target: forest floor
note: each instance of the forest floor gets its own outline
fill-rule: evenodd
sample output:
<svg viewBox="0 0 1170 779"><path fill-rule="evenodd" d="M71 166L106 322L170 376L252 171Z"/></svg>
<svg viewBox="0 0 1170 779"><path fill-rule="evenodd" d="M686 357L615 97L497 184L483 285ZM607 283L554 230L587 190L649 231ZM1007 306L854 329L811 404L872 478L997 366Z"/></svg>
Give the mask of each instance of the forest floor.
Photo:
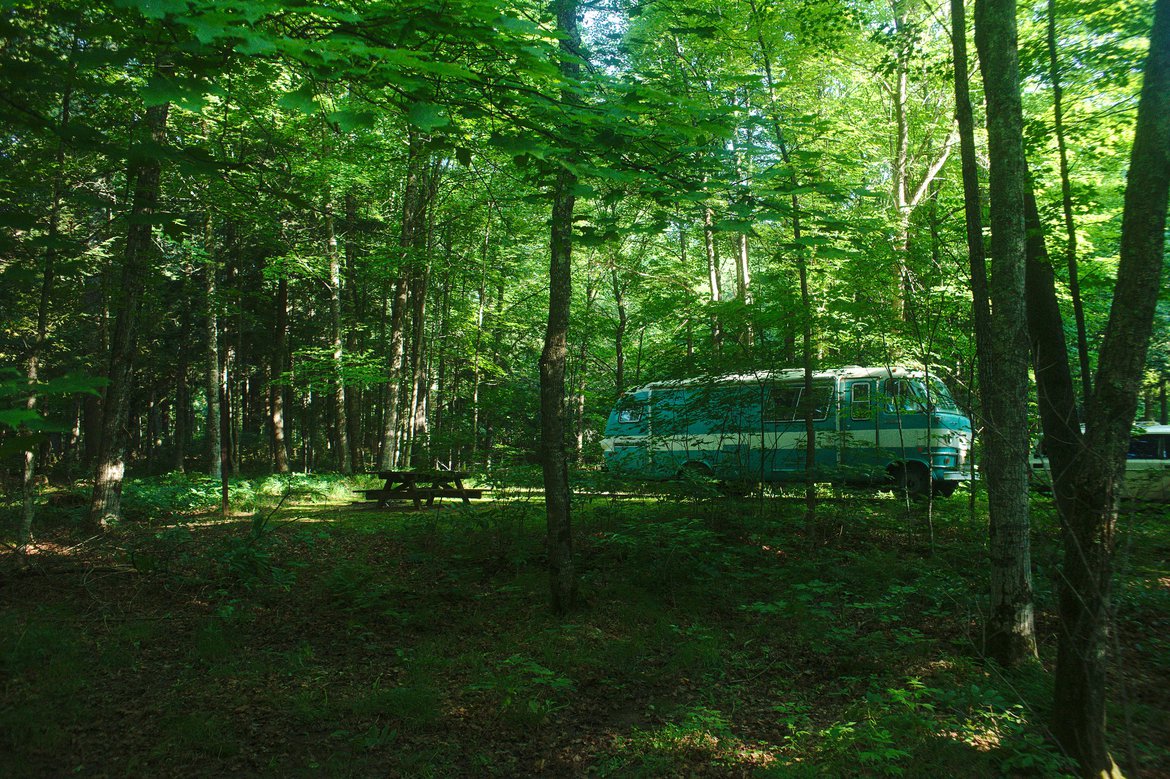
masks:
<svg viewBox="0 0 1170 779"><path fill-rule="evenodd" d="M83 539L74 531L78 508L62 498L43 512L38 552L22 570L8 551L0 566L0 774L7 776L646 776L1046 776L1068 768L1046 737L1055 649L1054 595L1060 543L1048 501L1034 499L1034 550L1042 663L1007 673L981 660L980 617L986 602L985 508L961 495L926 508L864 494L823 504L811 533L799 501L676 496L664 499L579 499L574 505L575 549L583 606L564 620L548 610L542 503L530 498L427 511L375 510L334 502L255 501L253 513L231 518L174 509L183 485L168 492L144 480L130 521L100 539ZM1170 509L1165 506L1127 514L1120 531L1110 720L1114 755L1132 777L1170 776Z"/></svg>

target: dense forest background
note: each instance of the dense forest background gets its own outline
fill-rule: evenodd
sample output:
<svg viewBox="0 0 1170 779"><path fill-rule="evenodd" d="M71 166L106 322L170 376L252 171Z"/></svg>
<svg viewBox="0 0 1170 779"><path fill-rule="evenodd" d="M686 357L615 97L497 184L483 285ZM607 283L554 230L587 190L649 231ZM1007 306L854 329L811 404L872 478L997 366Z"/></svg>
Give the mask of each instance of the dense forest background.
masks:
<svg viewBox="0 0 1170 779"><path fill-rule="evenodd" d="M301 543L269 525L291 494L339 497L309 474L340 473L346 497L373 470L438 467L468 472L495 491L466 536L448 527L447 551L505 592L529 591L525 571L547 568L556 615L579 614L578 584L606 594L636 567L677 583L678 571L646 551L662 547L687 559L686 597L655 606L672 618L651 655L733 633L735 609L793 624L835 619L815 599L840 593L842 609L887 598L909 570L891 562L863 598L860 583L801 570L799 609L760 593L785 581L776 571L726 585L709 605L696 593L727 570L798 542L829 558L847 544L893 543L907 555L936 553L935 505L837 509L806 471L804 526L767 524L775 492L760 487L755 502L682 509L643 488L612 484L600 473L602 428L616 397L646 381L785 367L924 366L946 382L977 427L984 478L943 509L952 555L987 554L991 595L986 614L915 622L896 642L942 641L983 622L982 653L1008 669L1057 654L1053 711L1010 732L1025 745L982 766L1095 776L1118 769L1106 745L1106 652L1135 661L1137 679L1162 679L1145 646L1120 648L1110 632L1117 493L1131 421L1168 421L1170 302L1157 273L1164 264L1170 64L1158 43L1170 34L1167 0L979 0L969 30L961 0L778 0L514 3L359 0L326 3L259 0L3 0L0 7L0 446L16 580L28 574L41 509L46 531L113 544L93 565L165 575L166 587L199 589L176 610L212 608L208 630L230 633L270 592L290 593ZM540 661L502 654L490 679L448 688L459 672L395 689L424 691L423 742L448 701L495 690L512 707L510 681L540 689L529 725L553 722L588 661L553 672L552 651ZM411 617L349 537L334 550L354 564L325 581L306 576L309 593L417 630L434 602ZM152 522L187 524L208 507L210 484L222 489L220 516L250 515L244 540L194 553ZM878 773L901 773L910 754L893 747L896 716L856 744L827 727L810 737L827 758L841 736ZM883 706L913 708L918 730L969 669L927 688L866 677ZM1156 701L1127 733L1125 762L1159 768L1167 756L1150 738L1170 707ZM1043 426L1055 470L1054 502L1030 507L1024 461ZM393 542L384 560L437 559L435 523L426 536L398 524L359 530ZM373 750L381 769L411 715L377 709L378 722L341 750ZM9 719L38 723L23 637L0 652L25 703ZM543 488L547 536L541 545L523 533L533 513L507 503L517 487ZM570 507L617 490L638 507L583 508L583 527L570 524ZM773 661L740 654L736 672L773 679ZM1057 573L1045 584L1030 556L1030 538ZM844 652L891 636L857 632L839 641ZM1164 625L1162 601L1148 600L1133 613ZM1142 561L1162 543L1141 517ZM1058 755L1029 723L1051 717ZM680 602L702 611L714 628L683 621ZM83 632L63 644L137 639ZM825 674L856 693L862 686L841 668ZM995 699L1000 689L955 706L968 713ZM308 719L365 717L325 707ZM917 580L898 610L935 585ZM1138 605L1132 569L1120 595ZM708 690L728 682L703 665ZM770 694L734 698L767 709ZM593 569L575 569L574 540Z"/></svg>
<svg viewBox="0 0 1170 779"><path fill-rule="evenodd" d="M416 456L479 467L535 457L537 366L545 325L549 190L556 161L571 160L577 206L568 366L570 444L581 462L596 463L603 418L622 389L648 380L749 367L798 366L803 322L809 321L816 365L926 363L938 370L969 409L977 386L946 8L926 3L654 4L589 8L583 17L582 74L568 101L556 99L555 39L540 8L467 3L336 6L124 3L11 5L4 17L4 360L20 369L35 352L40 378L105 377L120 315L134 344L126 414L128 468L136 473L218 469L220 413L227 417L227 467L234 471L363 469ZM1150 9L1144 2L1025 5L1020 38L1029 163L1072 331L1071 266L1089 366L1101 335L1117 264L1122 190ZM47 394L39 409L63 428L40 448L39 465L83 474L92 468L100 435L101 398ZM1163 417L1170 333L1163 307L1151 352L1141 417ZM138 186L145 160L158 167L156 192ZM147 245L132 250L136 228L149 227ZM1060 132L1053 125L1058 83L1062 114ZM798 270L807 267L807 296L802 300Z"/></svg>

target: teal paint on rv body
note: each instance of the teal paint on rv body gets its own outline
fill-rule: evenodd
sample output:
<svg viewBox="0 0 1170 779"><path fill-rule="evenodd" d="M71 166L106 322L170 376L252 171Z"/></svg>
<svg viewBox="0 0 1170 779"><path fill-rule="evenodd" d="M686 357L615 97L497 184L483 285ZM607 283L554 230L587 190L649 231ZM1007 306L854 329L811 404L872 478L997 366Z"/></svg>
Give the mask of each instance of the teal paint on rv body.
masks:
<svg viewBox="0 0 1170 779"><path fill-rule="evenodd" d="M812 398L803 398L803 371L787 370L649 384L622 395L610 414L602 444L607 468L616 474L649 479L669 479L691 469L730 481L781 481L804 479L806 414L811 412L816 439L817 479L845 482L881 482L903 474L920 491L932 482L940 492L950 492L958 482L970 479L971 422L957 407L943 384L923 371L900 367L884 368L852 367L814 373Z"/></svg>

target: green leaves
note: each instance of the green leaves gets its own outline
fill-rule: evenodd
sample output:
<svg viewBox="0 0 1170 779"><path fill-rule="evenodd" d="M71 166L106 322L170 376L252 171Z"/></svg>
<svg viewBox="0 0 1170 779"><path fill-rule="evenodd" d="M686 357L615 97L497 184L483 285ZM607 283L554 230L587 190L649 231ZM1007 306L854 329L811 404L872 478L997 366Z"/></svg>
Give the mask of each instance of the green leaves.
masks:
<svg viewBox="0 0 1170 779"><path fill-rule="evenodd" d="M445 115L442 108L436 104L424 102L416 102L409 107L407 114L410 123L426 133L447 125L451 123L449 117Z"/></svg>
<svg viewBox="0 0 1170 779"><path fill-rule="evenodd" d="M139 89L140 96L147 107L168 103L193 113L200 113L207 104L206 95L219 91L198 77L175 78L156 73L149 78L144 86Z"/></svg>

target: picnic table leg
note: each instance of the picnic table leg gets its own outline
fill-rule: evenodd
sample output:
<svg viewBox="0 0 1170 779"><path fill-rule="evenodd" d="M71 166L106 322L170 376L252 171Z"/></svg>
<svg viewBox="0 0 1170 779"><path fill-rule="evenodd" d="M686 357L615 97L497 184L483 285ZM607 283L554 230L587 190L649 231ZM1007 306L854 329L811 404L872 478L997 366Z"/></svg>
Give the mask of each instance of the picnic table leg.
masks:
<svg viewBox="0 0 1170 779"><path fill-rule="evenodd" d="M460 492L461 497L464 504L470 506L470 501L463 484L461 479L457 478L455 480L455 484L457 488Z"/></svg>
<svg viewBox="0 0 1170 779"><path fill-rule="evenodd" d="M421 510L422 505L420 497L417 490L417 484L415 478L409 478L405 483L408 493L412 497L414 504L416 510Z"/></svg>

